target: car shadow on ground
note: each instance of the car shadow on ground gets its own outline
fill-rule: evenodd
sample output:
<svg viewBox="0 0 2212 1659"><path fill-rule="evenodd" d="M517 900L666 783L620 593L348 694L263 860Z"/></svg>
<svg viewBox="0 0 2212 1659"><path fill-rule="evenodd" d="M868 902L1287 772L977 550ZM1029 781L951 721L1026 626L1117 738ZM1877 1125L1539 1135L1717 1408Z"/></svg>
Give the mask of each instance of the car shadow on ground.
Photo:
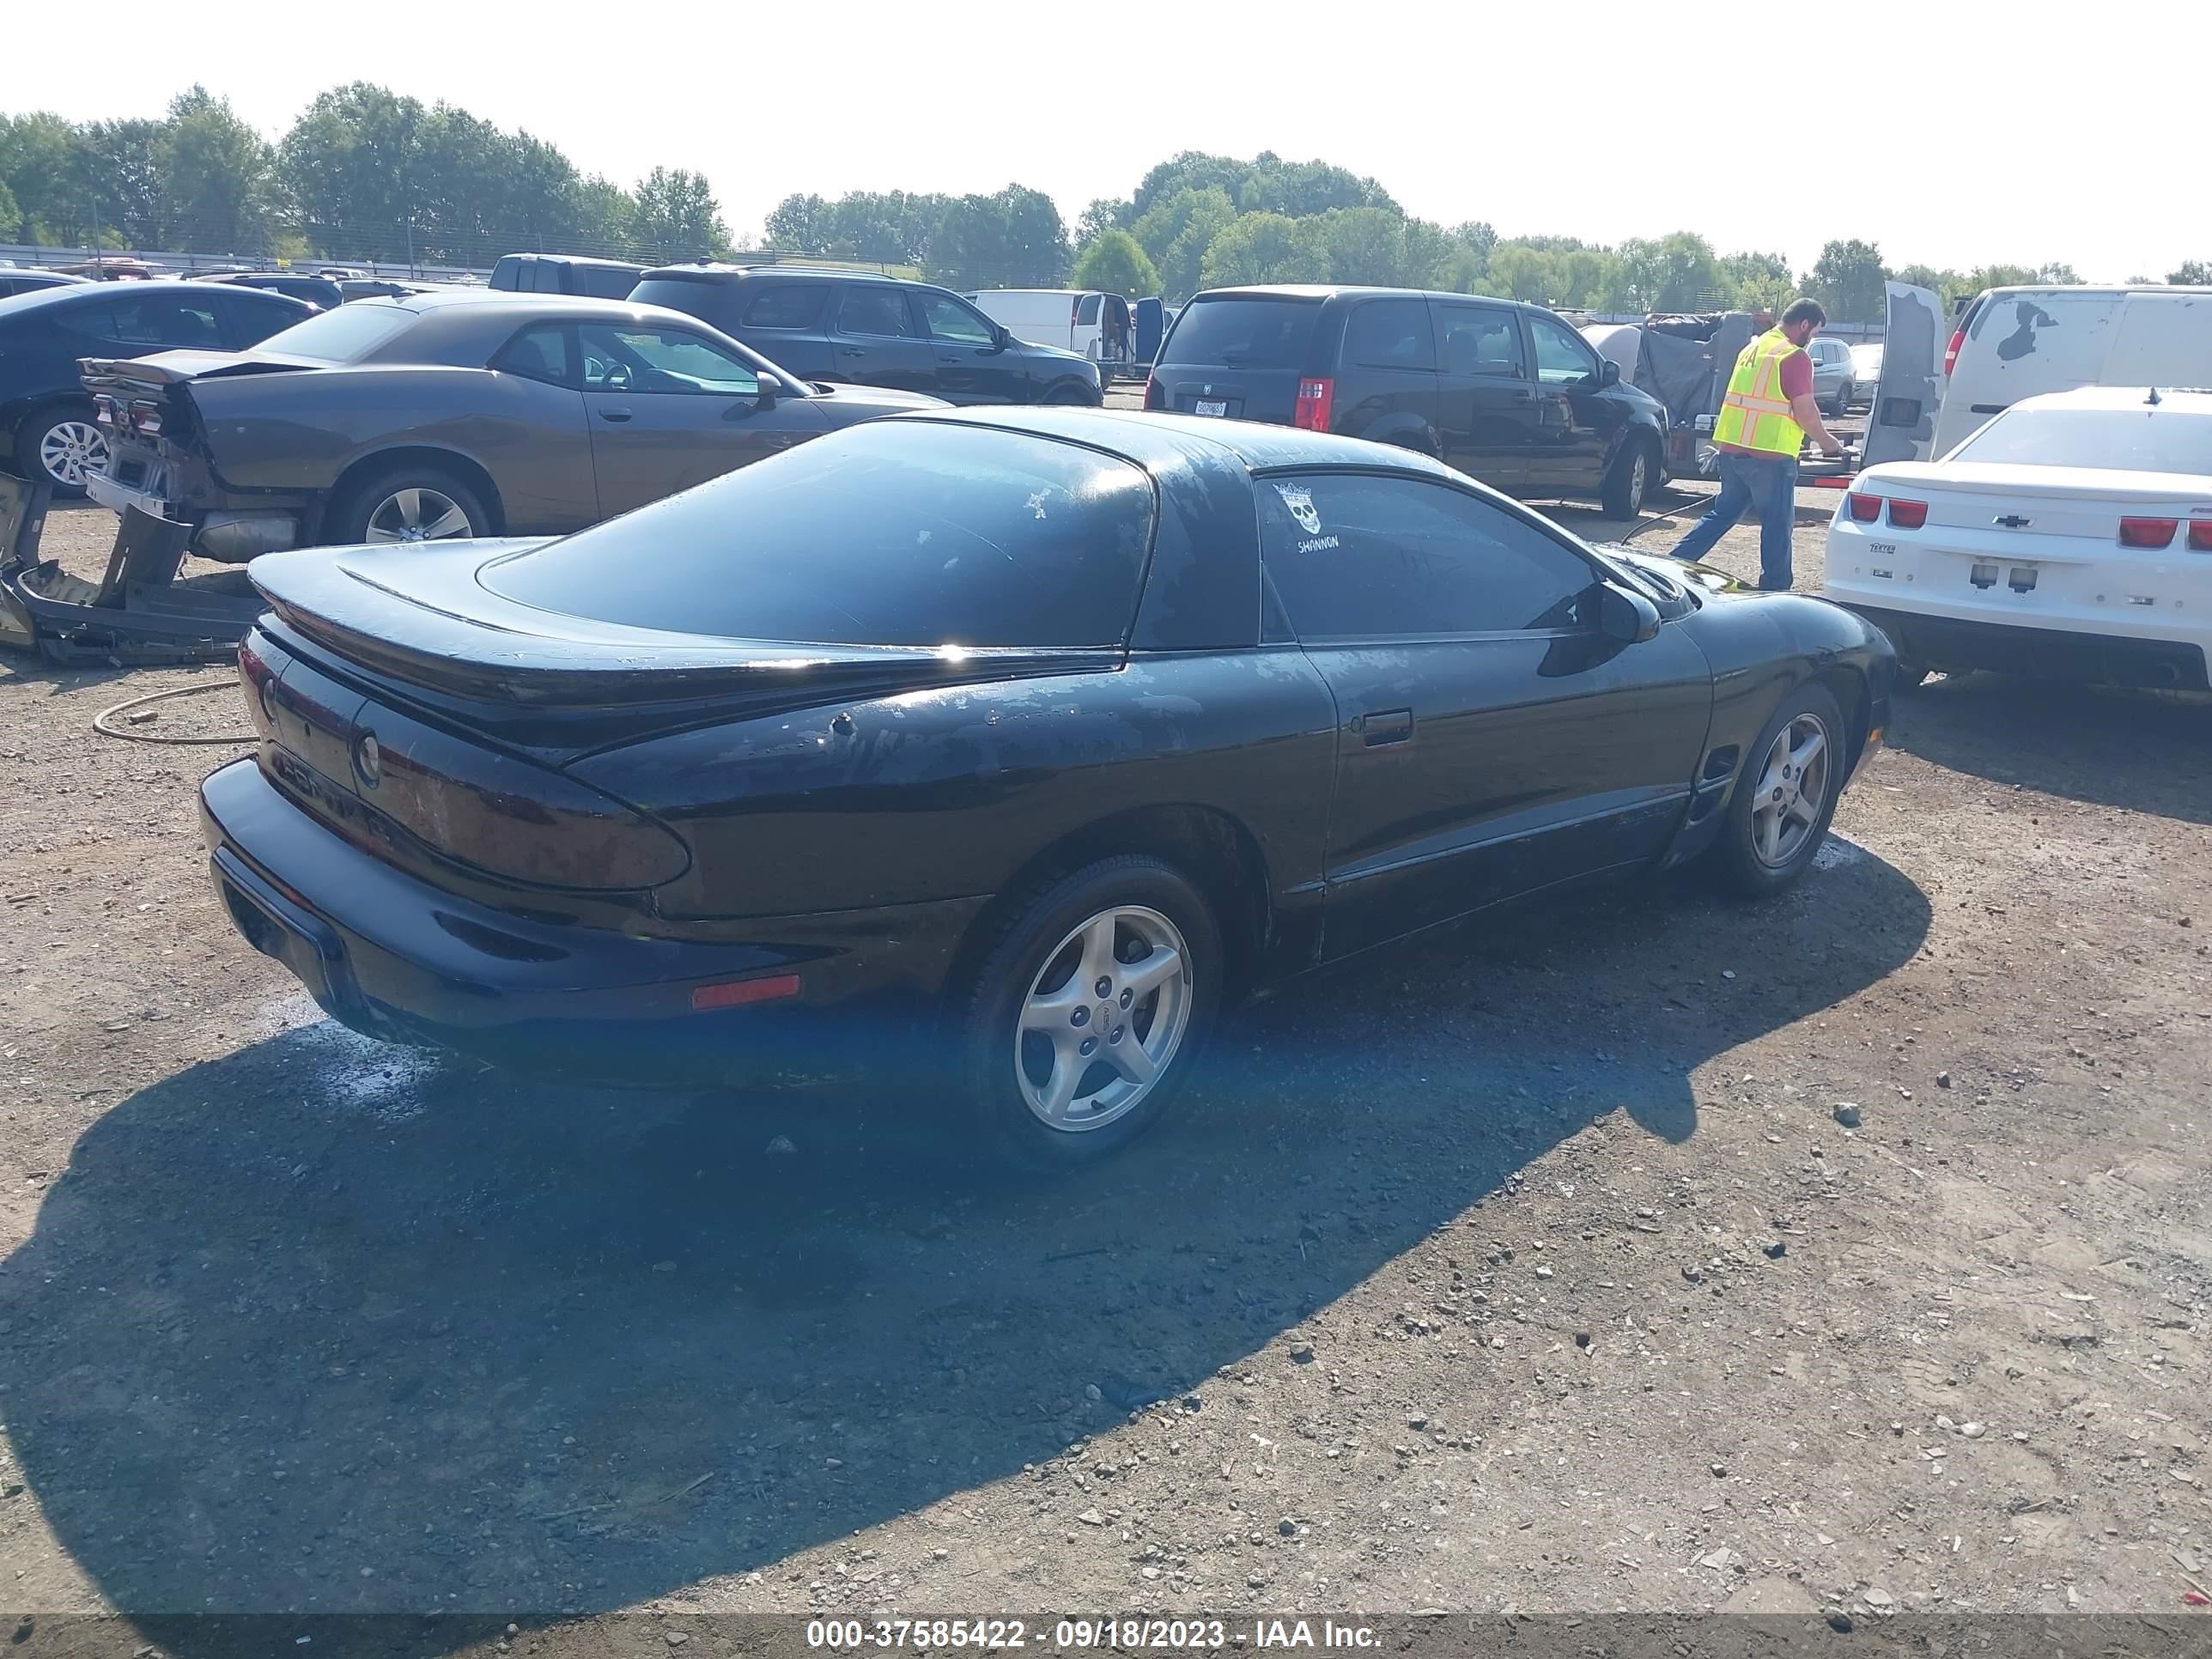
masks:
<svg viewBox="0 0 2212 1659"><path fill-rule="evenodd" d="M1693 1067L1865 989L1917 951L1930 915L1920 890L1878 857L1838 841L1797 890L1761 907L1736 906L1676 878L1483 921L1369 956L1231 1017L1188 1113L1106 1170L1058 1185L969 1180L928 1083L837 1098L814 1088L738 1103L544 1083L362 1041L325 1022L286 1032L141 1090L90 1127L0 1277L0 1370L15 1455L49 1526L106 1598L125 1611L472 1611L529 1618L617 1607L717 1576L762 1569L784 1606L805 1595L772 1568L786 1556L1007 1476L1160 1397L1225 1410L1212 1377L1318 1313L1471 1206L1514 1188L1528 1162L1603 1118L1680 1144L1698 1127ZM215 1652L189 1620L141 1622L172 1653Z"/></svg>
<svg viewBox="0 0 2212 1659"><path fill-rule="evenodd" d="M1912 695L1895 700L1888 744L1950 769L2007 785L2021 785L2059 796L2203 824L2212 823L2212 702L2202 695L2134 691L1984 673L1935 678Z"/></svg>

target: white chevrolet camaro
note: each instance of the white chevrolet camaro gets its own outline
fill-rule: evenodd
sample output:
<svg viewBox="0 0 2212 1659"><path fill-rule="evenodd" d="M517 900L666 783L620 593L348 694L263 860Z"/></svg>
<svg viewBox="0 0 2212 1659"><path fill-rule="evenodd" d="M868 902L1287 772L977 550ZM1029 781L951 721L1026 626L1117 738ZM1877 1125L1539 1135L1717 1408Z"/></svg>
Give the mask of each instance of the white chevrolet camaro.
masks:
<svg viewBox="0 0 2212 1659"><path fill-rule="evenodd" d="M1827 537L1826 595L1880 625L1899 654L1899 690L1915 686L1929 673L1989 670L2141 686L2207 689L2207 646L2212 646L2212 392L2144 388L2087 387L2024 398L1990 421L1941 461L1885 463L1860 472L1838 505Z"/></svg>

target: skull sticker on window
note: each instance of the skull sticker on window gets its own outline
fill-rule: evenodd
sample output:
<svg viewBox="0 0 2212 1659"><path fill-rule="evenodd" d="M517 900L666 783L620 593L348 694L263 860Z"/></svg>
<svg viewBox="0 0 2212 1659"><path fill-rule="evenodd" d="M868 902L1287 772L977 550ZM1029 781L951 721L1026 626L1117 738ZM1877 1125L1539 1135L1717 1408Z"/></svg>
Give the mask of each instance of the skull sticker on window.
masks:
<svg viewBox="0 0 2212 1659"><path fill-rule="evenodd" d="M1310 491L1303 487L1278 483L1276 488L1286 507L1300 526L1310 536L1318 536L1322 527L1320 516L1313 502Z"/></svg>

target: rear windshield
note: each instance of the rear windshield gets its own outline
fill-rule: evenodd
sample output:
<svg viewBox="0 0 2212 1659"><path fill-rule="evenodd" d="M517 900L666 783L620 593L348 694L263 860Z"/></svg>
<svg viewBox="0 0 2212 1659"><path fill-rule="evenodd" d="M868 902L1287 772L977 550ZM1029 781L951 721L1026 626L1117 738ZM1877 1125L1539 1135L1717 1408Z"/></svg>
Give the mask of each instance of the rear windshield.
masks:
<svg viewBox="0 0 2212 1659"><path fill-rule="evenodd" d="M417 315L412 309L371 300L341 306L272 334L260 343L259 349L337 362L356 362L404 330Z"/></svg>
<svg viewBox="0 0 2212 1659"><path fill-rule="evenodd" d="M1321 308L1318 302L1272 298L1199 298L1185 307L1162 352L1162 361L1168 363L1301 370L1307 366L1307 352Z"/></svg>
<svg viewBox="0 0 2212 1659"><path fill-rule="evenodd" d="M1086 647L1119 644L1133 618L1155 510L1150 477L1132 464L1068 444L1000 429L896 421L848 428L489 568L482 579L495 593L546 610L642 628L716 636L843 645Z"/></svg>
<svg viewBox="0 0 2212 1659"><path fill-rule="evenodd" d="M2212 416L2147 407L2139 411L2051 409L2012 409L1988 422L1954 450L1949 459L1982 463L2014 463L2212 476Z"/></svg>

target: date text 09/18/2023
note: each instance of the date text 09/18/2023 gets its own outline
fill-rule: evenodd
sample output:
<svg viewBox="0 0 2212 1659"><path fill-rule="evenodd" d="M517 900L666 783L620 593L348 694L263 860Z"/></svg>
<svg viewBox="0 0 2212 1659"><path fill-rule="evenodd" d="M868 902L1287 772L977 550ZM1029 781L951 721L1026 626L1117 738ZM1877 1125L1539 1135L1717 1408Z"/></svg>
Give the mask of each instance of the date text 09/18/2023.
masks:
<svg viewBox="0 0 2212 1659"><path fill-rule="evenodd" d="M1278 1618L1233 1622L1214 1618L1150 1619L1128 1616L1074 1619L969 1618L828 1619L810 1620L805 1629L808 1647L835 1651L976 1650L980 1651L1032 1650L1047 1655L1099 1650L1200 1651L1226 1648L1374 1650L1380 1643L1371 1626L1328 1619Z"/></svg>

